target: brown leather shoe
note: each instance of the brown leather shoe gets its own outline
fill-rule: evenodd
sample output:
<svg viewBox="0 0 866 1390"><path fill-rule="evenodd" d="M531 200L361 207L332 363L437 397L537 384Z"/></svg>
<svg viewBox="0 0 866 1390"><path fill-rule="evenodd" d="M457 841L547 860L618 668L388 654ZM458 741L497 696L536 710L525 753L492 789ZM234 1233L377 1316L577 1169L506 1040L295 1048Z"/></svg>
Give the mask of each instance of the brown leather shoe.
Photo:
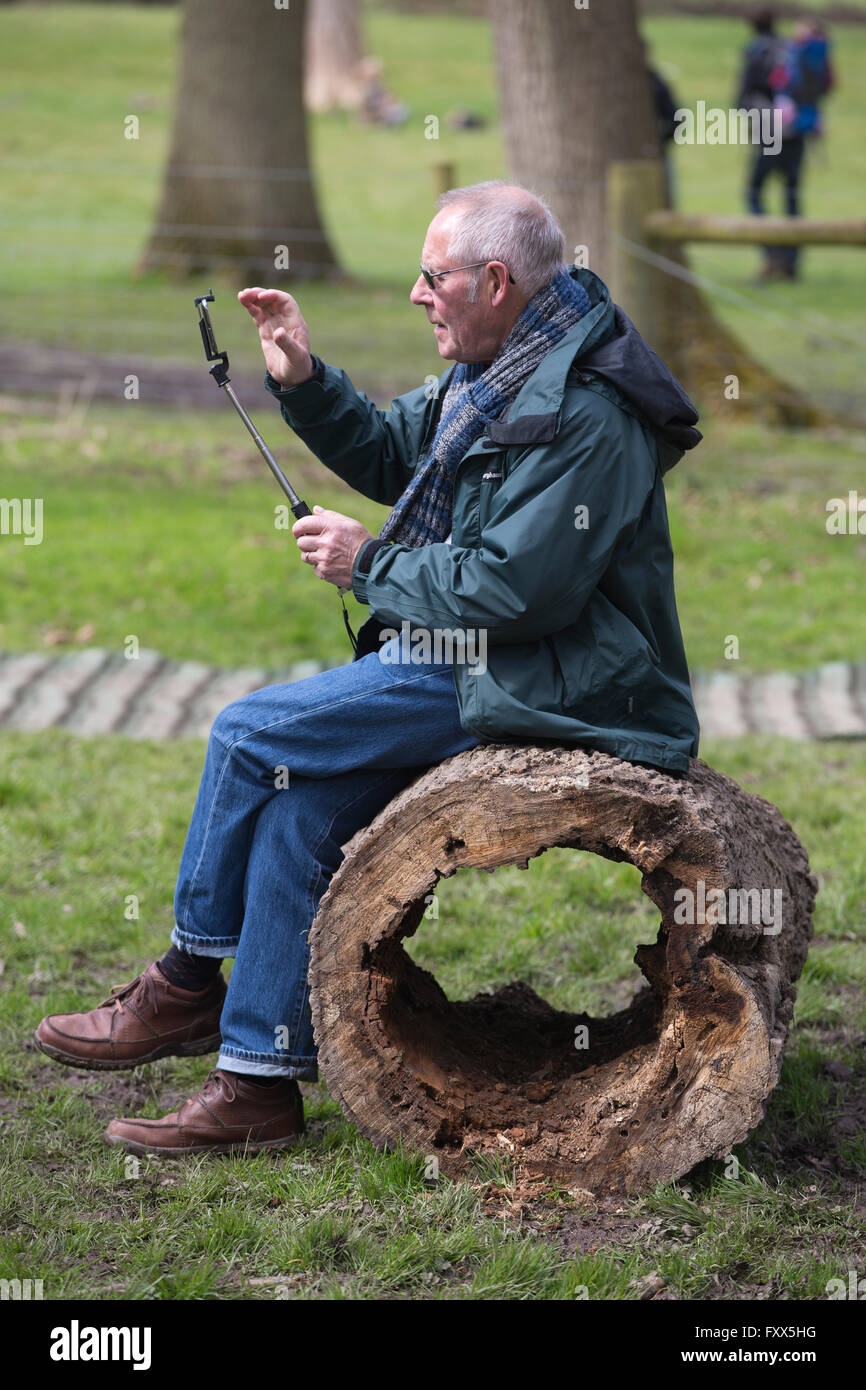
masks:
<svg viewBox="0 0 866 1390"><path fill-rule="evenodd" d="M169 983L155 962L129 984L113 991L110 997L90 1012L46 1016L33 1034L40 1050L65 1065L93 1069L130 1069L168 1055L191 1056L217 1050L221 1042L219 1022L227 987L221 974L203 991L190 991Z"/></svg>
<svg viewBox="0 0 866 1390"><path fill-rule="evenodd" d="M121 1145L133 1152L172 1155L203 1152L226 1153L242 1151L254 1153L264 1149L285 1149L295 1144L304 1130L302 1098L296 1081L287 1079L267 1088L246 1082L241 1076L214 1069L208 1076L199 1095L183 1102L179 1110L158 1120L115 1119L103 1133L108 1144Z"/></svg>

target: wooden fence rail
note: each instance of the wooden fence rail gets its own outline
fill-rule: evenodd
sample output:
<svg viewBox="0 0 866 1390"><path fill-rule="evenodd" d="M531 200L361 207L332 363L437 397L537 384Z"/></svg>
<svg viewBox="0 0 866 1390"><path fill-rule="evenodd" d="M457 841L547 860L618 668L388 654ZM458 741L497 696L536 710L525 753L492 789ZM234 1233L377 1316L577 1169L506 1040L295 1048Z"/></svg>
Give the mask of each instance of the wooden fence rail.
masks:
<svg viewBox="0 0 866 1390"><path fill-rule="evenodd" d="M678 272L676 266L664 264L662 257L677 260L677 248L692 242L711 242L738 245L866 245L866 219L843 221L818 220L803 217L723 216L684 213L666 208L663 175L660 160L613 161L608 169L606 194L608 239L606 250L606 278L613 299L624 307L649 342L664 341L663 327L668 309L670 275ZM681 279L689 276L685 265L679 271Z"/></svg>
<svg viewBox="0 0 866 1390"><path fill-rule="evenodd" d="M709 242L733 244L814 245L866 245L866 220L832 221L811 219L803 217L723 216L688 214L672 210L658 210L647 214L644 220L645 231L651 239L669 242Z"/></svg>

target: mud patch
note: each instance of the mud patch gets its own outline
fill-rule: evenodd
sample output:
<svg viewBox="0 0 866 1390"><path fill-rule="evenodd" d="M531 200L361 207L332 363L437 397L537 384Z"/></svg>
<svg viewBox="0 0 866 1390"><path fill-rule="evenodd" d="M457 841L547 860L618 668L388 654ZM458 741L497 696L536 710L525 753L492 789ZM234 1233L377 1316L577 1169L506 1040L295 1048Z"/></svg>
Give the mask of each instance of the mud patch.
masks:
<svg viewBox="0 0 866 1390"><path fill-rule="evenodd" d="M621 1246L627 1245L640 1229L642 1221L635 1217L611 1211L588 1209L566 1214L554 1238L565 1256L570 1257L592 1253L609 1245Z"/></svg>

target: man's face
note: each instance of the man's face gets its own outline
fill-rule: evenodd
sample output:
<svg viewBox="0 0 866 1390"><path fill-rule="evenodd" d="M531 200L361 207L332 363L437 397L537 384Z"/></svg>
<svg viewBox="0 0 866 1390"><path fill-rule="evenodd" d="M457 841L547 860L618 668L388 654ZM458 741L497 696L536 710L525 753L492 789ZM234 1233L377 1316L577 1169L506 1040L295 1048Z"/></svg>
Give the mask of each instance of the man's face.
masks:
<svg viewBox="0 0 866 1390"><path fill-rule="evenodd" d="M491 292L488 269L481 267L482 279L478 302L469 303L468 294L478 270L462 270L434 281L435 288L431 289L420 274L410 294L411 303L423 306L434 331L440 356L444 359L466 363L492 360L510 330L516 316L506 311L503 297ZM457 264L447 253L452 218L445 209L430 223L420 261L431 272L450 269Z"/></svg>

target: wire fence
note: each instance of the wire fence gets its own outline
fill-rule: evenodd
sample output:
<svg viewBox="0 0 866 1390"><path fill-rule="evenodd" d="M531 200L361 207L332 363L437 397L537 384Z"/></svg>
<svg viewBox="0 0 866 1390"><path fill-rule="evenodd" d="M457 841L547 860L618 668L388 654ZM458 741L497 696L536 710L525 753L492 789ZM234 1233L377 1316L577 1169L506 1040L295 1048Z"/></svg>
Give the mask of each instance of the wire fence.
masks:
<svg viewBox="0 0 866 1390"><path fill-rule="evenodd" d="M194 269L194 250L182 243L201 245L202 274L230 277L240 266L263 277L285 269L289 275L305 281L321 275L324 263L303 250L314 246L325 249L331 239L323 228L266 224L239 228L230 221L217 225L203 221L157 221L105 216L102 206L93 218L30 216L7 206L0 214L3 260L13 273L4 294L5 312L0 318L0 340L21 336L29 287L14 281L39 259L42 238L51 243L44 254L55 256L60 245L75 267L63 286L63 309L76 320L69 330L69 343L84 350L94 348L98 336L108 352L128 348L127 315L135 313L135 340L158 355L187 351L187 325L166 322L166 289L134 277L147 251L148 268L163 268L169 273ZM850 325L806 307L791 311L700 272L646 246L621 237L616 241L625 252L666 275L688 283L720 306L728 307L734 333L750 338L749 349L774 351L773 342L784 343L786 357L801 359L795 385L832 409L863 415L863 396L859 384L866 362L862 335ZM166 174L165 165L137 161L37 160L6 155L0 159L0 169L44 176L154 175ZM309 183L310 170L288 167L175 164L167 171L183 178ZM101 283L92 273L94 263L111 266L114 279L130 274L128 286ZM238 254L230 244L242 238L250 249ZM254 361L255 344L243 347L240 355ZM414 265L407 262L406 275L414 275ZM563 179L563 187L580 181Z"/></svg>
<svg viewBox="0 0 866 1390"><path fill-rule="evenodd" d="M830 317L805 309L795 315L735 290L624 237L617 237L617 243L631 255L649 265L691 285L709 296L722 299L735 306L746 309L765 318L783 322L799 330L804 322L812 326L827 344L844 345L847 353L853 351L856 358L866 366L866 354L862 350L862 338L839 327Z"/></svg>

